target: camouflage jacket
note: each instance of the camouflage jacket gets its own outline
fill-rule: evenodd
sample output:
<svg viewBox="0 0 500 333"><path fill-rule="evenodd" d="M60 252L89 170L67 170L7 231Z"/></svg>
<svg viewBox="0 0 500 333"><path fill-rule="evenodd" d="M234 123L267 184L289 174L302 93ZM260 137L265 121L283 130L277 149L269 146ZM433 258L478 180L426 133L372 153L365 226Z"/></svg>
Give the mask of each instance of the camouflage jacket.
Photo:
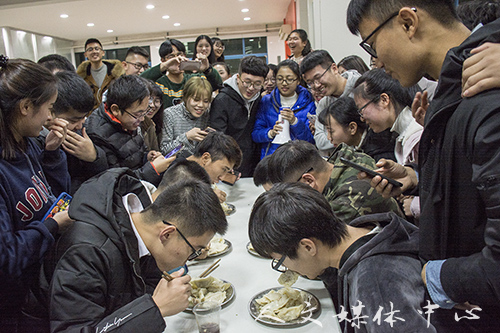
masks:
<svg viewBox="0 0 500 333"><path fill-rule="evenodd" d="M396 200L392 198L386 199L377 193L375 189L371 187L368 180L357 180L357 174L359 171L351 167L345 165L340 159L341 156L370 169L375 169L375 161L369 156L363 153L356 151L351 147L343 143L337 147L327 161L334 165L330 178L323 191L323 194L330 204L336 216L344 222L349 223L354 219L360 216L370 214L388 212L394 212L403 218L403 215Z"/></svg>

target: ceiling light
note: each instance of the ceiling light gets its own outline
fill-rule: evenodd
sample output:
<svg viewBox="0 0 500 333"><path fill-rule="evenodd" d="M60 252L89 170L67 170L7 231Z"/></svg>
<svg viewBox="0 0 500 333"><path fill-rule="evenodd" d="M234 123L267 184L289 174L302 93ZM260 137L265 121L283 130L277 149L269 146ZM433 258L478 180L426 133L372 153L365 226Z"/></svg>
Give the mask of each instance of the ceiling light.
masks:
<svg viewBox="0 0 500 333"><path fill-rule="evenodd" d="M151 5L147 5L146 8L151 10L152 9L156 8L155 7L154 5L150 4Z"/></svg>
<svg viewBox="0 0 500 333"><path fill-rule="evenodd" d="M174 26L178 27L179 26L182 24L178 23L174 23Z"/></svg>
<svg viewBox="0 0 500 333"><path fill-rule="evenodd" d="M249 9L248 8L245 8L240 11L244 13L249 12Z"/></svg>
<svg viewBox="0 0 500 333"><path fill-rule="evenodd" d="M88 23L87 26L89 27L93 27L94 25L94 23Z"/></svg>
<svg viewBox="0 0 500 333"><path fill-rule="evenodd" d="M162 19L168 19L171 17L169 15L166 15L162 16Z"/></svg>
<svg viewBox="0 0 500 333"><path fill-rule="evenodd" d="M249 17L245 17L244 20L247 21L251 20L251 18Z"/></svg>
<svg viewBox="0 0 500 333"><path fill-rule="evenodd" d="M111 29L109 29L108 28L107 33L111 33L115 31Z"/></svg>
<svg viewBox="0 0 500 333"><path fill-rule="evenodd" d="M67 18L70 16L67 14L61 14L60 17L63 18Z"/></svg>

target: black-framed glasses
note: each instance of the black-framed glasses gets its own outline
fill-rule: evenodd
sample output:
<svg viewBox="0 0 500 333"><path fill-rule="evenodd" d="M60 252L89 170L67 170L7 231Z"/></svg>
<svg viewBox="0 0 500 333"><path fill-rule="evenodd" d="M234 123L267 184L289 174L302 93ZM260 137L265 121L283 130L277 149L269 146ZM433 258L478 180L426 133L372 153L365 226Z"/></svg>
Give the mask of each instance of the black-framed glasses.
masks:
<svg viewBox="0 0 500 333"><path fill-rule="evenodd" d="M239 78L245 88L249 88L253 87L254 89L259 90L262 88L263 84L259 82L256 82L244 81L240 78Z"/></svg>
<svg viewBox="0 0 500 333"><path fill-rule="evenodd" d="M127 64L133 65L135 69L140 70L143 68L145 69L143 70L147 70L149 68L149 64L134 63L132 62L126 61Z"/></svg>
<svg viewBox="0 0 500 333"><path fill-rule="evenodd" d="M313 167L311 167L302 173L301 174L297 181L298 182L300 182L304 174L307 173L311 172L313 169Z"/></svg>
<svg viewBox="0 0 500 333"><path fill-rule="evenodd" d="M97 52L104 50L100 47L90 47L86 49L85 52L86 52L99 51Z"/></svg>
<svg viewBox="0 0 500 333"><path fill-rule="evenodd" d="M192 245L182 233L179 229L178 227L173 224L166 221L162 220L163 223L169 225L176 227L176 229L179 234L182 238L193 251L192 254L186 259L189 261L193 260L200 256L202 253L203 249L196 250Z"/></svg>
<svg viewBox="0 0 500 333"><path fill-rule="evenodd" d="M314 79L310 82L306 83L308 88L310 89L314 89L316 85L321 84L319 81L326 73L331 67L331 63L322 74L318 77Z"/></svg>
<svg viewBox="0 0 500 333"><path fill-rule="evenodd" d="M271 262L271 265L272 269L282 273L286 272L288 269L284 266L282 266L283 263L287 256L285 255L283 255L279 260L275 259L274 258Z"/></svg>
<svg viewBox="0 0 500 333"><path fill-rule="evenodd" d="M297 78L292 79L288 78L288 79L285 78L280 77L276 79L276 83L277 82L281 84L282 83L286 83L287 85L291 84L299 79Z"/></svg>
<svg viewBox="0 0 500 333"><path fill-rule="evenodd" d="M129 112L124 109L122 110L133 118L137 120L146 116L146 115L150 110L151 109L150 106L148 106L145 111L144 111L137 115L135 115Z"/></svg>
<svg viewBox="0 0 500 333"><path fill-rule="evenodd" d="M363 110L370 104L375 102L379 100L380 96L381 95L377 96L372 99L365 104L360 108L357 111L360 116L363 117Z"/></svg>

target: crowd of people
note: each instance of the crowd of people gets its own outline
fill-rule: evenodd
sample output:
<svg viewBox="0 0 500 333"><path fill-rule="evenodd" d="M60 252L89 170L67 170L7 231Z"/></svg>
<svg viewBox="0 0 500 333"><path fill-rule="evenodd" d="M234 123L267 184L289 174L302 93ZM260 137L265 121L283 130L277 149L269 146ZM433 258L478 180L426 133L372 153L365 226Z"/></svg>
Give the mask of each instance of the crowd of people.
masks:
<svg viewBox="0 0 500 333"><path fill-rule="evenodd" d="M455 8L454 1L393 1L351 0L347 12L348 30L362 38L360 45L371 57L370 67L357 55L348 55L337 63L327 50L313 49L305 29L295 29L288 35L289 58L275 65L253 55L244 56L235 72L225 63L223 39L201 35L196 38L192 60L187 57L185 44L170 38L159 45L160 63L150 67L149 52L140 46L130 47L124 60L106 59L102 43L94 37L84 43L86 60L76 68L65 58L55 54L33 61L0 57L0 291L0 332L106 331L113 318L125 318L119 328L129 331L163 332L166 318L187 308L190 287L185 262L206 254L209 241L215 233L224 234L228 226L222 206L227 194L212 185L231 175L251 178L266 190L255 202L249 221L249 237L257 253L273 260L272 267L279 271L290 270L325 283L338 312L358 316L353 306L362 301L370 318L383 306L394 305L407 319L389 327L396 332L493 332L498 330L500 297L499 176L496 171L500 154L499 118L500 66L500 2L475 0ZM73 196L69 209L45 217L62 192ZM378 331L375 321L356 327L343 319L343 331ZM379 172L374 176L360 171L352 163ZM170 272L175 280L162 280L162 272Z"/></svg>

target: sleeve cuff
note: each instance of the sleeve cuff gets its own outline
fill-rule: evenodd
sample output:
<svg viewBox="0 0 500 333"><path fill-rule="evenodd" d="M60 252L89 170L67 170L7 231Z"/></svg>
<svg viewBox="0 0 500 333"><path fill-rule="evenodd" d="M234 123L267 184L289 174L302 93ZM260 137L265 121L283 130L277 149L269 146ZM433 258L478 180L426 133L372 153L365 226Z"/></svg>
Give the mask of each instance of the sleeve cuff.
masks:
<svg viewBox="0 0 500 333"><path fill-rule="evenodd" d="M439 260L435 261L428 261L425 272L427 285L427 289L431 298L434 303L442 308L446 309L450 309L454 307L457 303L451 300L445 292L441 283L440 276L442 266L446 260Z"/></svg>
<svg viewBox="0 0 500 333"><path fill-rule="evenodd" d="M59 226L57 222L52 218L47 218L43 223L50 233L55 237L57 234L59 230Z"/></svg>

